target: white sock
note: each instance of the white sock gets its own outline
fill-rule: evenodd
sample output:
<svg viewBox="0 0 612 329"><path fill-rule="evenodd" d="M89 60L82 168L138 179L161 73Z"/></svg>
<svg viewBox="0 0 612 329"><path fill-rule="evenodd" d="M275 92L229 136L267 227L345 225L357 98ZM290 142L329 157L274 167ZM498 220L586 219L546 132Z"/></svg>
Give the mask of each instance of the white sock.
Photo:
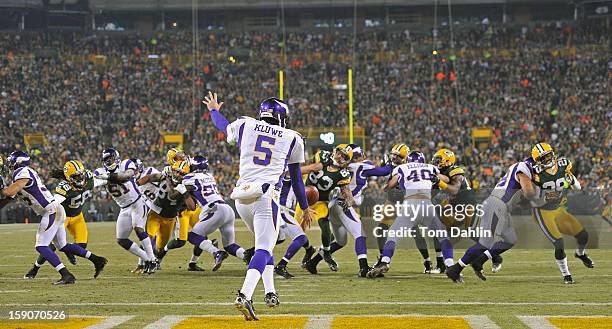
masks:
<svg viewBox="0 0 612 329"><path fill-rule="evenodd" d="M487 259L492 259L492 255L490 254L489 250L485 250L484 254L489 258Z"/></svg>
<svg viewBox="0 0 612 329"><path fill-rule="evenodd" d="M138 261L138 265L140 266L144 266L145 261L143 260L145 259L139 258Z"/></svg>
<svg viewBox="0 0 612 329"><path fill-rule="evenodd" d="M199 256L193 255L192 256L190 262L191 263L197 263L197 262L199 258Z"/></svg>
<svg viewBox="0 0 612 329"><path fill-rule="evenodd" d="M325 251L329 251L330 249L330 247L326 247L322 246L321 245L320 250Z"/></svg>
<svg viewBox="0 0 612 329"><path fill-rule="evenodd" d="M34 264L36 267L41 267L42 265L43 264L39 264L36 260Z"/></svg>
<svg viewBox="0 0 612 329"><path fill-rule="evenodd" d="M464 267L468 266L463 262L462 262L461 258L458 262L459 265L460 263L460 266ZM446 265L446 260L445 263Z"/></svg>
<svg viewBox="0 0 612 329"><path fill-rule="evenodd" d="M558 266L563 276L571 275L569 271L567 260L567 257L563 258L565 259L560 260L556 260Z"/></svg>
<svg viewBox="0 0 612 329"><path fill-rule="evenodd" d="M579 256L583 256L585 253L585 248L583 247L584 248L577 247L576 250L576 254Z"/></svg>
<svg viewBox="0 0 612 329"><path fill-rule="evenodd" d="M144 260L148 260L149 259L147 253L139 247L136 243L132 243L128 251Z"/></svg>
<svg viewBox="0 0 612 329"><path fill-rule="evenodd" d="M439 258L443 257L443 255L441 251L437 252L436 253L436 257Z"/></svg>
<svg viewBox="0 0 612 329"><path fill-rule="evenodd" d="M59 265L54 268L59 272L61 269L65 268L65 265L63 263L60 263Z"/></svg>
<svg viewBox="0 0 612 329"><path fill-rule="evenodd" d="M87 251L85 257L85 258L89 259L91 257L92 253L89 251Z"/></svg>
<svg viewBox="0 0 612 329"><path fill-rule="evenodd" d="M200 243L199 248L211 254L215 253L216 252L220 250L214 246L210 240L205 240Z"/></svg>
<svg viewBox="0 0 612 329"><path fill-rule="evenodd" d="M266 265L262 277L263 282L265 291L266 294L271 292L274 293L276 292L274 284L274 265Z"/></svg>
<svg viewBox="0 0 612 329"><path fill-rule="evenodd" d="M141 239L141 244L144 248L146 252L146 259L150 260L151 261L155 259L151 242L151 239L148 237L142 240Z"/></svg>
<svg viewBox="0 0 612 329"><path fill-rule="evenodd" d="M243 285L240 291L241 292L245 295L248 300L252 300L252 296L261 276L261 275L258 270L254 269L248 269L245 278Z"/></svg>
<svg viewBox="0 0 612 329"><path fill-rule="evenodd" d="M163 250L166 252L170 251L168 250L170 249L166 246L168 245L164 246Z"/></svg>
<svg viewBox="0 0 612 329"><path fill-rule="evenodd" d="M383 256L381 259L381 262L390 263L391 259L391 258L387 256Z"/></svg>
<svg viewBox="0 0 612 329"><path fill-rule="evenodd" d="M450 266L454 265L454 261L453 258L446 258L445 260L444 258L444 263L446 267L450 267Z"/></svg>
<svg viewBox="0 0 612 329"><path fill-rule="evenodd" d="M430 258L431 257L427 257L427 258L423 260L425 261L431 261Z"/></svg>
<svg viewBox="0 0 612 329"><path fill-rule="evenodd" d="M238 248L240 249L236 250L236 257L238 257L240 259L244 259L244 254L245 250L242 248Z"/></svg>

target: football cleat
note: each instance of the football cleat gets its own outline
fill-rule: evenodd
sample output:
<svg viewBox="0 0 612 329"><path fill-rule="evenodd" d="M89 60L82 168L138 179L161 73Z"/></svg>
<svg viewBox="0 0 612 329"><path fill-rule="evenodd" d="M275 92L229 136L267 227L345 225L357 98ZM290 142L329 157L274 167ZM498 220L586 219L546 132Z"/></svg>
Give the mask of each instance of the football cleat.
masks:
<svg viewBox="0 0 612 329"><path fill-rule="evenodd" d="M312 257L316 252L315 248L311 247L305 250L305 254L303 258L301 263L302 268L305 268L306 264Z"/></svg>
<svg viewBox="0 0 612 329"><path fill-rule="evenodd" d="M436 269L435 267L432 271L432 273L445 273L446 267L446 266L444 263L443 257L436 257ZM437 268L437 272L436 270Z"/></svg>
<svg viewBox="0 0 612 329"><path fill-rule="evenodd" d="M65 255L70 263L70 264L75 265L77 264L76 256L70 252L65 252Z"/></svg>
<svg viewBox="0 0 612 329"><path fill-rule="evenodd" d="M285 265L277 265L274 270L276 274L286 279L289 279L294 277L294 275L290 274L287 269Z"/></svg>
<svg viewBox="0 0 612 329"><path fill-rule="evenodd" d="M574 284L575 282L572 277L571 275L568 275L564 276L564 283L567 284Z"/></svg>
<svg viewBox="0 0 612 329"><path fill-rule="evenodd" d="M246 321L259 320L255 313L255 312L252 301L247 299L245 295L239 291L234 304L237 310L238 310L242 313L245 318Z"/></svg>
<svg viewBox="0 0 612 329"><path fill-rule="evenodd" d="M376 262L373 267L376 267L380 265L382 261L382 257L384 256L380 255L379 256Z"/></svg>
<svg viewBox="0 0 612 329"><path fill-rule="evenodd" d="M95 269L94 278L97 278L102 272L108 262L107 258L96 256L92 261L94 265Z"/></svg>
<svg viewBox="0 0 612 329"><path fill-rule="evenodd" d="M278 306L279 304L280 306L280 301L278 296L277 294L273 292L270 292L266 294L264 298L264 301L269 308L273 308Z"/></svg>
<svg viewBox="0 0 612 329"><path fill-rule="evenodd" d="M580 259L586 268L594 268L594 262L585 254L584 254L581 256L576 253L575 252L574 257Z"/></svg>
<svg viewBox="0 0 612 329"><path fill-rule="evenodd" d="M458 263L446 268L445 273L449 279L450 278L454 282L459 283L463 282L463 278L461 274L461 272L463 269L459 263Z"/></svg>
<svg viewBox="0 0 612 329"><path fill-rule="evenodd" d="M481 263L477 261L475 261L471 263L471 266L476 276L483 281L486 281L487 279L485 275L484 276L484 271L483 267Z"/></svg>
<svg viewBox="0 0 612 329"><path fill-rule="evenodd" d="M212 271L215 272L220 268L223 262L228 256L229 255L226 251L220 250L216 252L213 255L215 261Z"/></svg>
<svg viewBox="0 0 612 329"><path fill-rule="evenodd" d="M333 259L332 254L328 251L323 250L323 260L327 263L330 270L334 271L334 272L338 271L338 267L339 267L335 260Z"/></svg>
<svg viewBox="0 0 612 329"><path fill-rule="evenodd" d="M366 278L368 277L368 273L373 269L370 267L364 267L359 270L357 274L357 277L362 278Z"/></svg>
<svg viewBox="0 0 612 329"><path fill-rule="evenodd" d="M63 285L74 284L76 280L76 279L69 271L68 274L64 275L60 280L54 282L53 285Z"/></svg>
<svg viewBox="0 0 612 329"><path fill-rule="evenodd" d="M423 274L431 274L432 272L432 265L431 261L427 260L423 262L424 268Z"/></svg>
<svg viewBox="0 0 612 329"><path fill-rule="evenodd" d="M145 261L145 263L144 268L142 273L145 274L150 274L148 275L155 273L155 272L157 268L157 262L155 261Z"/></svg>
<svg viewBox="0 0 612 329"><path fill-rule="evenodd" d="M35 265L22 277L25 279L34 279L36 276L40 268L40 267L37 266Z"/></svg>
<svg viewBox="0 0 612 329"><path fill-rule="evenodd" d="M304 265L304 269L306 269L309 273L313 274L317 274L318 273L317 269L317 265L318 263L313 261L313 259L311 259Z"/></svg>
<svg viewBox="0 0 612 329"><path fill-rule="evenodd" d="M492 263L491 271L494 273L497 273L501 271L502 267L502 263Z"/></svg>
<svg viewBox="0 0 612 329"><path fill-rule="evenodd" d="M159 250L158 251L155 247L154 252L154 254L156 258L157 258L160 263L164 257L168 253L163 248Z"/></svg>
<svg viewBox="0 0 612 329"><path fill-rule="evenodd" d="M191 271L202 272L206 270L202 268L197 265L197 263L191 262L190 262L188 266L188 271Z"/></svg>
<svg viewBox="0 0 612 329"><path fill-rule="evenodd" d="M139 264L135 269L131 270L131 273L140 274L144 273L145 265L143 264Z"/></svg>
<svg viewBox="0 0 612 329"><path fill-rule="evenodd" d="M248 265L250 263L251 259L254 255L255 251L255 249L253 246L252 248L246 249L244 252L244 259L243 257L244 262Z"/></svg>
<svg viewBox="0 0 612 329"><path fill-rule="evenodd" d="M367 272L366 274L368 278L374 278L384 276L384 273L387 273L389 270L389 264L381 261L381 262Z"/></svg>

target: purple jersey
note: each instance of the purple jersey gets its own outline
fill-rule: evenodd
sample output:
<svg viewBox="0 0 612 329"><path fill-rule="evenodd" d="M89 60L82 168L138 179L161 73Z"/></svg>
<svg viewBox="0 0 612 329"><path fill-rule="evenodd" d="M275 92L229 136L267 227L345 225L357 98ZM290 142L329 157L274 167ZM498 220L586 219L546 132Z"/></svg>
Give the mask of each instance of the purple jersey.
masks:
<svg viewBox="0 0 612 329"><path fill-rule="evenodd" d="M56 210L52 204L55 202L53 195L46 187L35 170L28 167L20 167L13 172L13 182L23 179L27 179L28 183L26 185L17 195L18 197L34 210L37 214L42 216L46 214L52 213Z"/></svg>
<svg viewBox="0 0 612 329"><path fill-rule="evenodd" d="M518 179L517 174L522 173L526 175L531 179L532 177L531 169L529 167L525 162L519 162L510 166L506 174L501 178L492 191L491 195L500 198L505 204L509 205L513 204L516 200L515 196L520 195L516 193L521 190L521 186Z"/></svg>
<svg viewBox="0 0 612 329"><path fill-rule="evenodd" d="M217 187L216 182L213 176L207 173L191 173L185 176L182 183L186 186L190 186L194 187L192 194L199 206L203 209L210 203L217 201L223 201L223 199L219 193Z"/></svg>

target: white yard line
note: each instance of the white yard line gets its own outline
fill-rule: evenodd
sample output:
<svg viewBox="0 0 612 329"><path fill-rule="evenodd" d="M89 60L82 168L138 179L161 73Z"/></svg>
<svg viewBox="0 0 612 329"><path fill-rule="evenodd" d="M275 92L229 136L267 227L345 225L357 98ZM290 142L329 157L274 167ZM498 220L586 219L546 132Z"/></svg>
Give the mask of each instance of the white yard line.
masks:
<svg viewBox="0 0 612 329"><path fill-rule="evenodd" d="M86 329L108 329L113 328L133 318L135 316L104 316L105 320L102 321L93 325L86 327ZM88 317L93 317L91 316L70 316L71 318Z"/></svg>
<svg viewBox="0 0 612 329"><path fill-rule="evenodd" d="M535 329L558 329L558 327L549 322L546 318L609 318L612 322L612 316L608 315L593 315L589 316L559 315L547 315L529 316L517 315L517 318L530 328Z"/></svg>
<svg viewBox="0 0 612 329"><path fill-rule="evenodd" d="M467 301L454 301L450 302L434 301L393 301L387 302L365 301L352 301L348 302L336 301L314 301L310 302L296 301L282 301L283 305L341 305L345 306L358 305L383 305L387 306L398 305L479 305L502 306L575 306L579 305L584 306L612 306L612 302L510 302ZM41 306L57 307L60 306L224 306L233 305L233 302L135 302L131 303L117 302L83 302L81 303L1 303L0 307L18 307ZM255 302L255 304L265 304L262 302Z"/></svg>
<svg viewBox="0 0 612 329"><path fill-rule="evenodd" d="M161 318L155 322L148 325L143 328L145 329L170 329L183 320L189 317L188 315L171 315L169 316L165 316Z"/></svg>
<svg viewBox="0 0 612 329"><path fill-rule="evenodd" d="M304 327L304 329L327 329L331 328L331 325L333 320L333 316L329 315L314 315L316 316L311 316L307 322Z"/></svg>

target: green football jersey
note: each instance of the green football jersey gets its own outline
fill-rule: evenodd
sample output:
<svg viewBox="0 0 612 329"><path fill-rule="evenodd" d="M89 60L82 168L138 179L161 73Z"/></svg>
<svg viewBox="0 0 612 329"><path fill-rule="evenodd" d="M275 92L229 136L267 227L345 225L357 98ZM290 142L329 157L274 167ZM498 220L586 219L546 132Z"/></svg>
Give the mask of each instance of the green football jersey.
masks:
<svg viewBox="0 0 612 329"><path fill-rule="evenodd" d="M67 180L61 180L55 190L56 193L64 197L66 199L61 203L65 211L67 217L74 217L78 215L82 212L82 208L86 201L92 197L92 191L94 187L94 175L89 171L86 172L87 178L85 188L79 190L70 185Z"/></svg>
<svg viewBox="0 0 612 329"><path fill-rule="evenodd" d="M440 168L440 173L446 176L450 179L457 175L463 175L463 179L460 186L458 193L449 200L450 205L464 204L462 205L471 204L477 204L475 193L471 188L467 179L464 169L456 165L451 165L451 166Z"/></svg>
<svg viewBox="0 0 612 329"><path fill-rule="evenodd" d="M534 167L535 174L534 175L534 182L542 191L546 202L543 206L539 207L546 210L553 210L559 208L565 197L566 193L566 189L565 185L567 181L566 174L571 174L572 164L568 159L560 157L556 161L557 170L551 173L551 171L538 165Z"/></svg>
<svg viewBox="0 0 612 329"><path fill-rule="evenodd" d="M329 201L329 197L334 188L350 184L351 174L348 168L338 168L333 165L332 157L332 153L328 151L320 151L316 156L317 160L322 163L323 169L315 172L311 172L308 176L306 183L307 186L315 186L319 192L319 201Z"/></svg>

